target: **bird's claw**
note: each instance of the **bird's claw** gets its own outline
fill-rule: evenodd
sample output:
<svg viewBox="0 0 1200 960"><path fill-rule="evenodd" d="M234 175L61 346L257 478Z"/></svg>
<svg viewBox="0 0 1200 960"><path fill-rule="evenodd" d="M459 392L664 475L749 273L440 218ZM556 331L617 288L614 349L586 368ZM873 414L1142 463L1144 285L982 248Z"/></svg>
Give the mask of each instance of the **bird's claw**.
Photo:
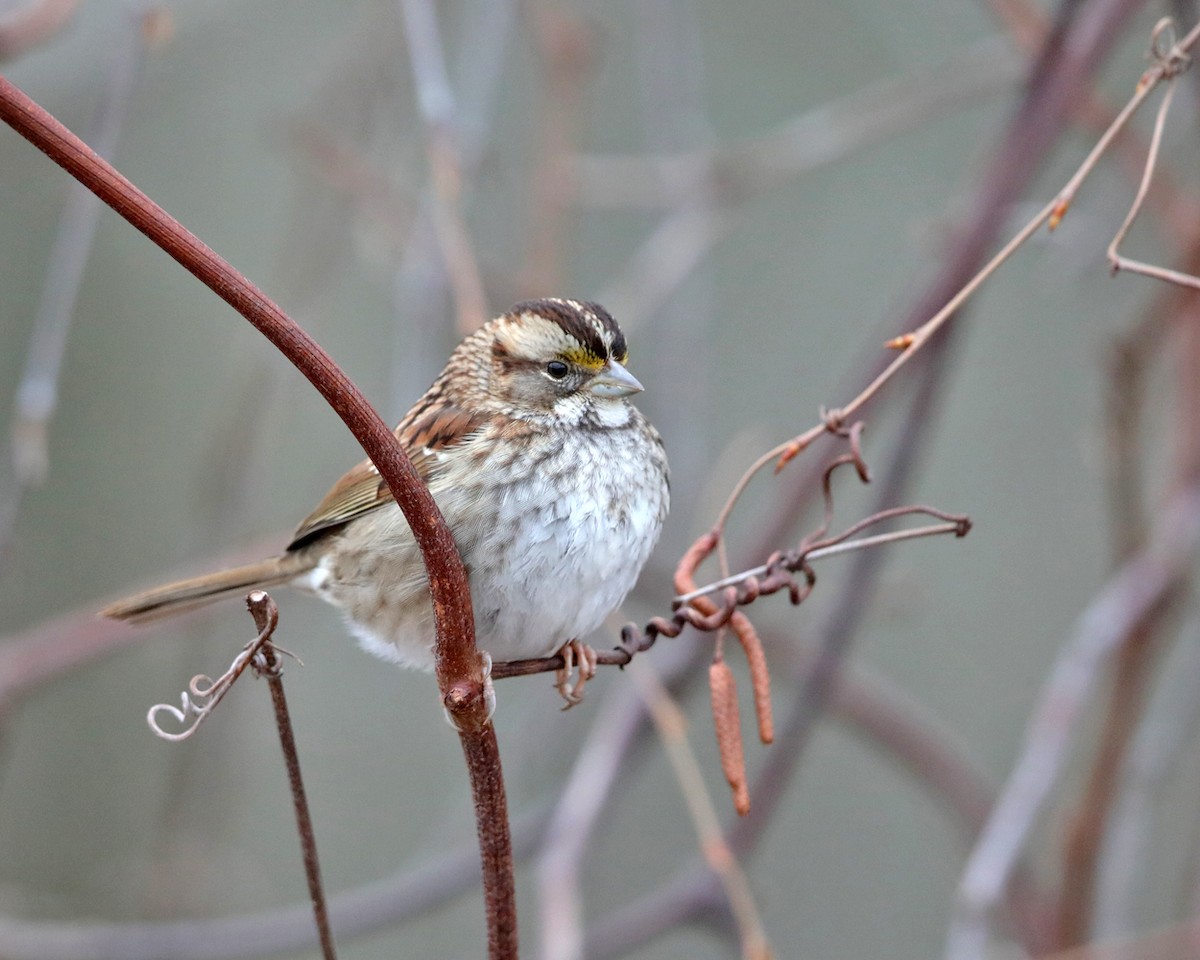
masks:
<svg viewBox="0 0 1200 960"><path fill-rule="evenodd" d="M597 663L597 654L593 648L576 640L571 640L560 649L559 654L563 657L564 665L556 671L555 687L559 692L565 702L564 711L583 701L585 684L596 675Z"/></svg>

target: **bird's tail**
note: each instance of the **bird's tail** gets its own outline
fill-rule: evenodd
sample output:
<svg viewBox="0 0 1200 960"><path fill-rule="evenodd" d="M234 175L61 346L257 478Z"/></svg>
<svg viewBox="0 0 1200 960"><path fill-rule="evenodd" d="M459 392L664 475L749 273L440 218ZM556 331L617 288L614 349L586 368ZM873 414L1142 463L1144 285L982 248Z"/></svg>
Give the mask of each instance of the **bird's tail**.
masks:
<svg viewBox="0 0 1200 960"><path fill-rule="evenodd" d="M175 615L232 595L245 593L254 589L285 583L314 567L314 559L301 552L289 552L280 556L156 587L116 602L99 611L101 616L133 623L143 623Z"/></svg>

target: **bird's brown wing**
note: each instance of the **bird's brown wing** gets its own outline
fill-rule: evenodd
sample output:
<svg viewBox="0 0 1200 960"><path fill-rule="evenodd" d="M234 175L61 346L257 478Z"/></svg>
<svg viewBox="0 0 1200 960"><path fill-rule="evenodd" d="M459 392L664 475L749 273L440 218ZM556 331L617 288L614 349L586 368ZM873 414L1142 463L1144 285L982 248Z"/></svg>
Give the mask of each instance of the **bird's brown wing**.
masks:
<svg viewBox="0 0 1200 960"><path fill-rule="evenodd" d="M395 432L422 480L428 484L434 477L441 453L468 440L480 431L487 419L484 415L471 413L456 406L418 404L397 428ZM394 502L390 492L370 460L363 460L340 478L315 509L298 527L287 549L294 550L364 514Z"/></svg>

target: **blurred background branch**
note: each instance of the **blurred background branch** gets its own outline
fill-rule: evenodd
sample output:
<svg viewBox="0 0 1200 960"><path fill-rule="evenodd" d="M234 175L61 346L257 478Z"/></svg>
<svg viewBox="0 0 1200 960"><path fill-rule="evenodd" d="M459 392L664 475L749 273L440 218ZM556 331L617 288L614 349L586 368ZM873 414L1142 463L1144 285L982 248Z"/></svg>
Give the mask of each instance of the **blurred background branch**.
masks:
<svg viewBox="0 0 1200 960"><path fill-rule="evenodd" d="M531 3L178 3L168 4L175 36L130 92L120 158L132 177L290 305L394 419L428 383L461 328L525 295L576 294L602 300L626 326L650 417L664 429L675 470L671 527L625 618L641 622L664 609L673 562L710 522L746 464L861 388L890 358L880 344L921 324L1067 177L1134 87L1159 7L1117 0L1064 3L1047 13L1019 2L724 6ZM941 948L959 871L1002 783L1029 747L1054 748L1061 731L1020 736L1072 622L1160 537L1188 534L1173 511L1195 485L1198 329L1191 297L1130 276L1110 281L1102 249L1122 222L1142 172L1152 118L1137 116L1052 237L1036 235L911 367L864 412L876 484L838 504L850 520L910 499L969 512L977 527L962 543L913 543L822 563L820 589L796 612L780 601L753 607L777 699L775 745L746 750L752 813L730 829L701 679L713 648L688 630L648 654L690 724L688 736L769 941L818 956L928 956ZM181 759L160 753L139 728L148 693L205 662L238 613L218 611L139 635L90 621L91 601L176 567L201 568L220 543L285 540L285 526L355 455L331 417L270 370L272 358L244 331L209 322L218 309L102 214L74 295L79 323L60 339L55 414L41 487L0 479L6 550L1 557L0 951L11 957L251 956L311 949L303 913L288 907L297 878L263 707L239 704ZM1035 953L1172 926L1140 947L1182 957L1197 899L1195 712L1185 691L1195 634L1191 563L1180 563L1090 670L1076 725L972 935L987 948ZM509 680L498 686L516 845L538 894L522 915L531 956L727 957L747 942L682 810L678 787L630 678L607 670L566 716L545 679ZM481 940L470 812L428 681L387 671L348 648L335 616L284 595L290 642L310 667L288 681L337 929L358 956L465 955ZM12 423L42 289L69 292L52 277L63 183L10 137L0 139L0 337L0 422ZM92 0L32 44L5 45L7 72L77 128L99 109L108 63L128 38L125 0ZM1165 129L1154 184L1127 243L1131 257L1195 275L1194 79L1184 76ZM826 437L781 475L753 480L726 530L730 571L754 566L816 524Z"/></svg>

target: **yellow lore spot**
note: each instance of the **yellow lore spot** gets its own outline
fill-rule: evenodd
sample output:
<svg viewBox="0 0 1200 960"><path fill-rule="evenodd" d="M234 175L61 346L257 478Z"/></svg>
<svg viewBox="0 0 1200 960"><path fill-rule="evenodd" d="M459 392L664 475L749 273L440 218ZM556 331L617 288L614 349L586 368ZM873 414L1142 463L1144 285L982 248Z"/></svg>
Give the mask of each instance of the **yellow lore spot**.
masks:
<svg viewBox="0 0 1200 960"><path fill-rule="evenodd" d="M593 353L583 348L566 350L560 355L563 359L589 370L598 371L605 365L605 359L598 357Z"/></svg>

